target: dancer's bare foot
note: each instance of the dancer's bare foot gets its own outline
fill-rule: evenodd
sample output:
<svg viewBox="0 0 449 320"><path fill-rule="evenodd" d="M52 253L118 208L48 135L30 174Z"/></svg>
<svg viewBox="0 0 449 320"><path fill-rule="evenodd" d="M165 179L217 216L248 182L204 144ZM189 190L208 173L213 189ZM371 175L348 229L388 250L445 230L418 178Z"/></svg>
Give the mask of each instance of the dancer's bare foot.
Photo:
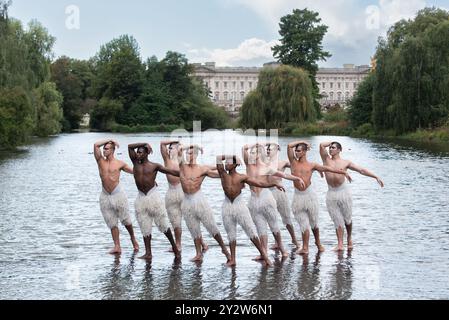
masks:
<svg viewBox="0 0 449 320"><path fill-rule="evenodd" d="M268 267L272 267L273 265L272 261L270 259L266 258L263 260L264 262Z"/></svg>
<svg viewBox="0 0 449 320"><path fill-rule="evenodd" d="M334 249L333 247L333 251L336 252L340 252L344 251L344 247L342 246L336 246Z"/></svg>
<svg viewBox="0 0 449 320"><path fill-rule="evenodd" d="M203 258L203 257L202 255L198 255L196 256L189 261L196 262L201 262Z"/></svg>
<svg viewBox="0 0 449 320"><path fill-rule="evenodd" d="M275 244L271 246L270 249L275 251L279 250L279 246L276 244Z"/></svg>
<svg viewBox="0 0 449 320"><path fill-rule="evenodd" d="M323 247L321 244L317 244L318 252L322 253L323 252L325 251L324 245Z"/></svg>
<svg viewBox="0 0 449 320"><path fill-rule="evenodd" d="M202 251L205 252L209 250L209 246L205 243L203 241L202 246Z"/></svg>
<svg viewBox="0 0 449 320"><path fill-rule="evenodd" d="M109 254L114 255L120 255L122 252L121 247L114 247L113 249L109 251Z"/></svg>
<svg viewBox="0 0 449 320"><path fill-rule="evenodd" d="M301 255L307 255L309 252L309 250L305 248L303 248L301 249L296 251L296 254Z"/></svg>
<svg viewBox="0 0 449 320"><path fill-rule="evenodd" d="M138 252L139 250L139 245L136 239L134 239L136 238L132 239L133 249L134 247L134 252Z"/></svg>
<svg viewBox="0 0 449 320"><path fill-rule="evenodd" d="M181 253L177 248L176 251L172 250L172 251L174 254L176 259L180 259L181 257Z"/></svg>
<svg viewBox="0 0 449 320"><path fill-rule="evenodd" d="M222 253L226 256L227 260L227 262L228 262L232 261L232 257L231 256L227 250L223 250Z"/></svg>
<svg viewBox="0 0 449 320"><path fill-rule="evenodd" d="M138 258L144 260L151 262L152 260L152 255L150 254L146 254L140 257Z"/></svg>
<svg viewBox="0 0 449 320"><path fill-rule="evenodd" d="M290 254L286 251L284 249L281 253L283 258L287 258L289 255Z"/></svg>
<svg viewBox="0 0 449 320"><path fill-rule="evenodd" d="M236 261L231 259L231 260L228 261L226 265L229 267L237 266L236 265Z"/></svg>
<svg viewBox="0 0 449 320"><path fill-rule="evenodd" d="M258 256L252 259L254 261L261 261L265 259L261 256Z"/></svg>
<svg viewBox="0 0 449 320"><path fill-rule="evenodd" d="M352 240L348 240L348 250L352 250L354 248L353 241Z"/></svg>
<svg viewBox="0 0 449 320"><path fill-rule="evenodd" d="M299 242L297 240L296 244L293 240L292 243L293 244L294 244L297 250L299 250L301 246Z"/></svg>

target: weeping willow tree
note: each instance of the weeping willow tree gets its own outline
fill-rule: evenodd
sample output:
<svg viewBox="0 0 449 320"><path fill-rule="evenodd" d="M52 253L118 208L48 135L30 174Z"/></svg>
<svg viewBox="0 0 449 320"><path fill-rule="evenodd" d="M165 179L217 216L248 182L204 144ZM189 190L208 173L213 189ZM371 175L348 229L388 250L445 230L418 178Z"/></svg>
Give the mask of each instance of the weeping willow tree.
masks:
<svg viewBox="0 0 449 320"><path fill-rule="evenodd" d="M427 8L418 12L414 20L403 20L397 23L389 30L387 39L380 39L376 54L377 63L373 88L373 120L376 130L394 130L396 134L400 134L422 128L431 128L440 126L447 121L449 113L449 11L433 8Z"/></svg>
<svg viewBox="0 0 449 320"><path fill-rule="evenodd" d="M317 117L317 113L314 107L313 90L312 84L308 73L302 69L284 65L277 68L272 68L268 67L262 70L259 76L259 82L256 90L250 93L245 100L241 110L241 125L247 128L262 129L280 128L287 122L293 122L302 123L315 121Z"/></svg>

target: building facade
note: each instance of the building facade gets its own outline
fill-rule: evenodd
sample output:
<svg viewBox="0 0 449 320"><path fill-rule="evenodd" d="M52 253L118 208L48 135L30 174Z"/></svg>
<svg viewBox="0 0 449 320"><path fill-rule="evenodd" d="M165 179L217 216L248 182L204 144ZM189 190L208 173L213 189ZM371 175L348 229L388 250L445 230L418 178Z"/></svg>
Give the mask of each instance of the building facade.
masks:
<svg viewBox="0 0 449 320"><path fill-rule="evenodd" d="M215 62L207 62L204 64L194 64L194 76L200 79L209 90L211 100L217 105L222 107L229 113L233 115L237 115L247 94L257 88L259 74L262 68L256 67L216 67ZM322 68L318 71L316 79L319 85L320 91L323 97L320 102L323 108L326 109L337 104L342 106L346 106L347 102L354 94L360 82L370 73L370 66L355 66L352 64L347 64L340 68ZM275 67L280 64L275 63L267 63L263 67Z"/></svg>
<svg viewBox="0 0 449 320"><path fill-rule="evenodd" d="M323 109L327 109L338 104L343 107L346 107L348 102L355 94L359 85L363 80L369 74L371 69L369 65L355 66L352 64L346 64L341 68L320 68L316 77L322 98L320 102Z"/></svg>

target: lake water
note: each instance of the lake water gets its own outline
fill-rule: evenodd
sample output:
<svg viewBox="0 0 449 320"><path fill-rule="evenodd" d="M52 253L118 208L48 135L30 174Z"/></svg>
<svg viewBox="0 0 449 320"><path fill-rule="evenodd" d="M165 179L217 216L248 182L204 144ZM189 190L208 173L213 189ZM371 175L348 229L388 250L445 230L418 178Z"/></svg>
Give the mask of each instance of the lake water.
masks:
<svg viewBox="0 0 449 320"><path fill-rule="evenodd" d="M326 182L316 174L312 181L320 201L320 224L323 243L327 250L319 256L313 246L308 257L294 255L285 227L281 233L292 254L282 262L274 251L270 252L275 267L266 268L250 259L258 254L240 228L238 233L237 268L228 268L217 244L204 230L204 236L210 248L200 266L189 261L194 255L194 245L184 224L182 263L176 264L168 250L169 244L165 237L154 228L153 259L151 266L134 255L125 229L120 227L123 255L118 258L107 254L112 244L111 236L100 213L98 201L101 186L96 164L92 154L92 145L97 140L110 137L96 133L81 133L36 140L24 150L11 154L1 153L0 161L0 299L275 299L449 299L449 219L448 200L449 172L448 167L449 153L445 149L425 150L410 146L343 137L308 137L314 148L310 153L310 160L319 162L318 143L327 140L339 140L344 146L343 157L372 170L384 180L386 187L381 190L374 180L354 173L351 187L354 199L354 251L339 254L330 250L336 245L335 231L325 206ZM227 152L251 140L232 132L204 134L202 143L207 151L200 162L214 164L214 153ZM155 148L154 161L160 162L159 141L168 138L167 134L111 135L123 145L116 157L130 163L124 146L132 142L150 142ZM206 179L202 189L214 211L222 236L226 238L221 219L221 205L224 198L219 180ZM122 174L122 184L129 198L131 213L141 247L143 242L135 219L133 205L137 192L132 176ZM160 191L164 196L168 185L164 176L158 175ZM282 149L294 138L279 138ZM289 198L293 195L292 184L285 182ZM249 189L243 194L249 200ZM216 147L226 145L226 151ZM295 226L298 237L300 227Z"/></svg>

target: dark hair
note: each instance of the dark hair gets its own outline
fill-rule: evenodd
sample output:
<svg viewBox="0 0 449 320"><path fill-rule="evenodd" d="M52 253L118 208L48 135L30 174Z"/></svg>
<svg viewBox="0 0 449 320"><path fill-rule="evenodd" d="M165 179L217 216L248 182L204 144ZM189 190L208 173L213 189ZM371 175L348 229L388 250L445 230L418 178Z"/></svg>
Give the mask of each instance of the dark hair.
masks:
<svg viewBox="0 0 449 320"><path fill-rule="evenodd" d="M141 146L143 147L139 147L138 150L143 149L147 152L145 153L149 153L149 151L147 147L145 146Z"/></svg>
<svg viewBox="0 0 449 320"><path fill-rule="evenodd" d="M296 150L300 147L303 151L308 151L308 145L304 143L301 143L297 145L295 150Z"/></svg>
<svg viewBox="0 0 449 320"><path fill-rule="evenodd" d="M332 141L331 146L334 145L336 146L338 150L342 151L342 145L338 142L333 142Z"/></svg>

